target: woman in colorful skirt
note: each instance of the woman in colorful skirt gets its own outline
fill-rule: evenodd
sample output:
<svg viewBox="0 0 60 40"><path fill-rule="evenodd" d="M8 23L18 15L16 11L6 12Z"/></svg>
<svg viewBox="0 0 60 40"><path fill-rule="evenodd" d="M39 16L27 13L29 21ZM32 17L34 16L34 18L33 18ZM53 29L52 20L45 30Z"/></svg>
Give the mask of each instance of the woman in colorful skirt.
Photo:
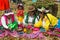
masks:
<svg viewBox="0 0 60 40"><path fill-rule="evenodd" d="M40 18L38 22L34 24L34 27L40 28L40 31L42 31L43 30L43 32L47 32L47 34L49 34L49 35L56 35L55 33L52 32L54 31L54 28L58 28L59 26L57 26L59 22L58 18L56 17L51 14L48 13L50 11L45 9L43 6L41 9L38 8L39 14L40 15ZM57 27L56 27L57 26ZM42 29L41 29L42 28Z"/></svg>
<svg viewBox="0 0 60 40"><path fill-rule="evenodd" d="M5 14L3 15L1 19L2 25L5 29L6 33L4 34L7 36L17 37L17 32L15 30L17 29L18 25L19 24L15 21L14 14L10 9L9 11L5 11Z"/></svg>

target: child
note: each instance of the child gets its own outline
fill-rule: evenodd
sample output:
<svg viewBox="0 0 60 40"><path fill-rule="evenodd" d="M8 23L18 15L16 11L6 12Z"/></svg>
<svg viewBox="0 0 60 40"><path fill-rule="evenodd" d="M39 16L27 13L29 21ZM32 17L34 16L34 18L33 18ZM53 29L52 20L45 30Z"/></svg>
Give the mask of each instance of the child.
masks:
<svg viewBox="0 0 60 40"><path fill-rule="evenodd" d="M24 14L24 7L22 3L20 3L19 5L18 3L18 8L17 12L16 16L17 14L18 24L19 24L23 22Z"/></svg>
<svg viewBox="0 0 60 40"><path fill-rule="evenodd" d="M19 30L19 29L23 27L22 22L23 24L24 14L24 7L22 3L20 3L19 5L18 3L18 8L16 16L18 23L18 32Z"/></svg>
<svg viewBox="0 0 60 40"><path fill-rule="evenodd" d="M17 10L16 18L18 22L18 29L17 29L18 35L20 35L21 38L21 36L24 32L23 32L24 7L22 3L20 3L18 4L18 10ZM21 34L21 35L20 34Z"/></svg>

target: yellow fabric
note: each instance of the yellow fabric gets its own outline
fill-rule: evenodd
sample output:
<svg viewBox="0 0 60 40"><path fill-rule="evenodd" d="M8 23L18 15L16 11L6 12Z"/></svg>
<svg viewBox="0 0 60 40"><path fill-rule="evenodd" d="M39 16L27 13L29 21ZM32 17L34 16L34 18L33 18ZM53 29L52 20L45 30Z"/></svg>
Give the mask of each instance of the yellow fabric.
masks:
<svg viewBox="0 0 60 40"><path fill-rule="evenodd" d="M58 20L57 18L50 14L47 14L47 16L44 17L44 19L43 19L45 21L44 27L43 28L45 28L45 30L48 30L49 29L50 21L54 27L57 24ZM34 24L34 27L39 27L39 28L42 27L42 20L41 20L41 17L40 20L38 22ZM49 17L47 18L47 16ZM49 19L51 20L49 21ZM48 18L50 18L48 19Z"/></svg>
<svg viewBox="0 0 60 40"><path fill-rule="evenodd" d="M38 28L42 26L42 20L41 19L36 23L35 22L34 27L38 27Z"/></svg>
<svg viewBox="0 0 60 40"><path fill-rule="evenodd" d="M26 32L27 32L27 29L25 27L23 31Z"/></svg>
<svg viewBox="0 0 60 40"><path fill-rule="evenodd" d="M20 17L17 17L19 22L21 22L22 23L24 18L19 16Z"/></svg>
<svg viewBox="0 0 60 40"><path fill-rule="evenodd" d="M55 26L57 24L58 20L56 17L50 14L47 14L53 26Z"/></svg>
<svg viewBox="0 0 60 40"><path fill-rule="evenodd" d="M45 19L45 25L42 27L45 28L45 30L48 30L49 28L50 23L46 16L45 17L46 21Z"/></svg>

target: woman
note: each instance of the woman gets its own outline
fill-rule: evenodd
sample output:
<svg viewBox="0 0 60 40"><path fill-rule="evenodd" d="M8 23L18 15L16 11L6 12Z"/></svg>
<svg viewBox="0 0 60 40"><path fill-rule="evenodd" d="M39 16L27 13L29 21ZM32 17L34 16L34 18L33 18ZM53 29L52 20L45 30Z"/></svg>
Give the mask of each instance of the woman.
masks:
<svg viewBox="0 0 60 40"><path fill-rule="evenodd" d="M36 13L36 10L34 6L30 6L28 10L28 13L25 15L24 16L23 24L26 25L32 25L36 23L38 21Z"/></svg>
<svg viewBox="0 0 60 40"><path fill-rule="evenodd" d="M55 35L55 33L53 33L54 28L59 28L60 27L56 25L59 23L59 20L55 17L52 15L46 12L50 11L48 10L47 10L43 7L40 9L37 10L41 13L39 13L40 18L38 22L34 24L34 27L40 28L40 31L43 30L43 32L46 32L46 30L49 35L51 35L49 34ZM57 26L58 27L56 27L56 26ZM43 29L41 29L41 28L42 28Z"/></svg>
<svg viewBox="0 0 60 40"><path fill-rule="evenodd" d="M46 31L49 30L50 27L53 27L57 24L58 20L57 18L52 15L48 13L46 13L50 10L46 10L43 6L41 9L38 9L40 18L39 20L40 21L36 23L35 22L34 27L42 28L41 27L45 29Z"/></svg>
<svg viewBox="0 0 60 40"><path fill-rule="evenodd" d="M18 36L15 34L17 34L15 30L17 29L18 23L15 21L14 14L11 10L7 11L6 11L4 15L3 15L1 19L2 25L5 29L5 31L8 33L5 33L7 37L7 34L9 37L9 35L14 37Z"/></svg>
<svg viewBox="0 0 60 40"><path fill-rule="evenodd" d="M26 27L28 31L27 30L27 34L29 30L30 32L32 28L33 30L33 25L38 21L36 13L36 10L34 6L32 5L33 6L29 6L28 10L28 14L27 12L25 16L24 14L24 18L23 23L24 27Z"/></svg>

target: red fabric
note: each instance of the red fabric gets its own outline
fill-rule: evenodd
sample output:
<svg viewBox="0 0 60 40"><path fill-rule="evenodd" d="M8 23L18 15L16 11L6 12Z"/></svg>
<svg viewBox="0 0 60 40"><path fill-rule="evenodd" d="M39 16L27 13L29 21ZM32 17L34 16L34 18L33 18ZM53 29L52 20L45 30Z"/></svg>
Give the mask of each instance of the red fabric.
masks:
<svg viewBox="0 0 60 40"><path fill-rule="evenodd" d="M6 10L10 8L9 4L9 0L0 0L0 10Z"/></svg>
<svg viewBox="0 0 60 40"><path fill-rule="evenodd" d="M24 10L18 10L17 12L17 16L24 16Z"/></svg>

